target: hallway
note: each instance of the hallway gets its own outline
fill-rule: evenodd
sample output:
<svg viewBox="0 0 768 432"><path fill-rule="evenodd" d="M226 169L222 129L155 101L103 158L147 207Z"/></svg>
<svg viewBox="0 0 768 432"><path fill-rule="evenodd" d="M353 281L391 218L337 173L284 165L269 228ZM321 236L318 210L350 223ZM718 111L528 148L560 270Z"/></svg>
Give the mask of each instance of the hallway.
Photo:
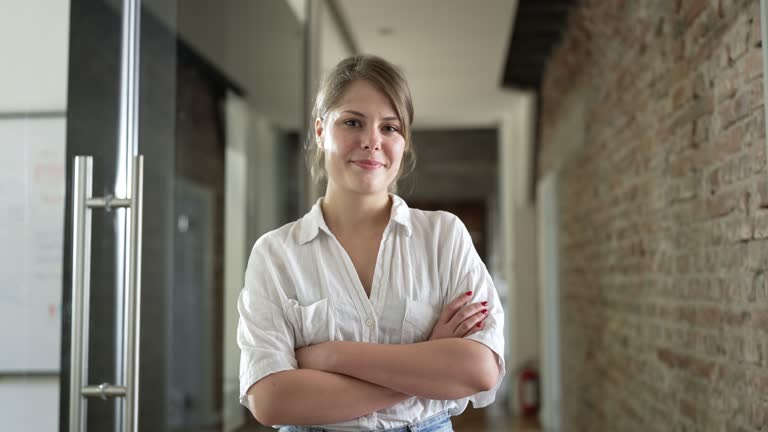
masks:
<svg viewBox="0 0 768 432"><path fill-rule="evenodd" d="M263 432L239 401L260 363L241 360L244 352L269 352L284 361L282 370L300 369L296 350L333 341L411 345L427 340L450 290L469 280L498 296L491 327L507 372L493 405L452 419L456 432L767 432L768 428L768 76L768 0L219 0L5 0L0 8L0 48L5 66L0 72L0 430L53 432L58 430L177 432ZM384 197L391 191L414 209L452 213L464 250L432 234L442 223L423 223L430 251L476 264L458 278L445 260L423 266L424 250L382 254L384 260L411 256L419 266L375 267L380 255L364 260L381 289L355 292L360 278L351 255L316 253L284 261L303 265L337 257L353 277L327 266L296 271L272 264L255 284L246 273L252 248L264 235L303 217L328 190L328 180L311 176L328 154L319 125L331 118L312 111L322 81L342 59L378 55L401 70L408 84L406 109L395 110L395 98L374 85L376 116L349 109L334 114L347 135L350 150L387 142L396 150L415 150L416 166L342 156L338 166L392 170L387 185L373 191L380 197L377 221L387 217ZM371 240L411 246L411 219L390 213L391 224ZM282 351L265 349L263 340L244 350L237 331L244 318L262 320L249 334L283 337ZM421 350L407 385L446 364L474 371L482 361L436 362ZM507 413L520 397L539 407L538 416L522 419ZM324 386L337 392L320 414L340 411L338 387ZM256 308L242 313L238 301L253 290ZM334 231L320 224L300 246ZM367 336L339 338L341 322ZM454 383L444 371L425 387ZM279 256L286 241L263 256ZM301 299L297 285L312 293ZM470 334L451 335L458 344ZM339 291L316 289L321 282Z"/></svg>
<svg viewBox="0 0 768 432"><path fill-rule="evenodd" d="M455 432L542 432L537 420L531 418L511 417L492 408L476 409L470 408L461 415L453 419L452 423Z"/></svg>

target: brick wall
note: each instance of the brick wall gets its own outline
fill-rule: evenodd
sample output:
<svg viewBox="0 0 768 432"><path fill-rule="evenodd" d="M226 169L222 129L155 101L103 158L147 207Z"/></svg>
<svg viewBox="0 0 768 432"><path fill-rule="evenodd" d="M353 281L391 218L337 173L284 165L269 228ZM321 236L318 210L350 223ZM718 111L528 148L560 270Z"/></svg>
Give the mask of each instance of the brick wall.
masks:
<svg viewBox="0 0 768 432"><path fill-rule="evenodd" d="M559 167L560 244L561 262L564 424L569 431L768 431L768 178L763 100L761 35L759 0L652 0L640 1L584 0L574 10L562 41L550 59L542 90L542 146L540 173ZM577 93L584 111L580 148L563 161L564 100Z"/></svg>

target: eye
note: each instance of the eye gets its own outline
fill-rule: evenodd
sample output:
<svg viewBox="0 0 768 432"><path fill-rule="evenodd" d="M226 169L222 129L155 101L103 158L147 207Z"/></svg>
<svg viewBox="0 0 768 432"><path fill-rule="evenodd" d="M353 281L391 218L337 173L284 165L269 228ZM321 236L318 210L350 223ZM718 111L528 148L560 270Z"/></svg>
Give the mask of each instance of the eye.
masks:
<svg viewBox="0 0 768 432"><path fill-rule="evenodd" d="M361 124L359 120L353 119L348 119L343 122L345 125L355 127L359 127Z"/></svg>
<svg viewBox="0 0 768 432"><path fill-rule="evenodd" d="M398 128L395 126L391 125L387 125L383 127L385 131L395 133L399 132Z"/></svg>

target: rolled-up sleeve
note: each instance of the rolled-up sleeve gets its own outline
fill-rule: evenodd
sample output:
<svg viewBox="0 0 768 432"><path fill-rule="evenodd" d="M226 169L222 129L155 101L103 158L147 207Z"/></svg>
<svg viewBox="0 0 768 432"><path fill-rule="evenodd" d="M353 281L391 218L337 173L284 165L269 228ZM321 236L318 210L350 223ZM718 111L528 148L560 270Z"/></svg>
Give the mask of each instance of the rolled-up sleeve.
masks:
<svg viewBox="0 0 768 432"><path fill-rule="evenodd" d="M469 398L475 408L486 407L494 401L496 393L506 372L504 353L504 339L503 335L504 323L504 313L496 290L490 276L484 267L472 270L467 276L462 288L456 293L457 297L461 291L473 291L473 302L482 301L488 301L488 315L485 319L483 327L480 331L464 337L483 344L492 350L496 355L499 373L496 383L492 389L484 392L478 393Z"/></svg>
<svg viewBox="0 0 768 432"><path fill-rule="evenodd" d="M465 292L473 291L471 303L487 301L488 316L484 320L483 329L464 338L484 344L496 355L499 372L496 384L490 390L478 393L469 398L475 408L485 407L494 402L496 394L506 373L506 368L504 356L504 325L505 321L504 312L496 289L492 279L485 266L476 251L466 228L457 217L456 221L452 255L452 280L457 282L452 285L448 298L453 299Z"/></svg>
<svg viewBox="0 0 768 432"><path fill-rule="evenodd" d="M239 379L240 383L240 403L247 406L247 391L252 385L268 375L278 372L297 368L294 350L294 330L283 311L278 281L275 277L273 264L257 242L251 253L246 271L244 286L238 298L238 305L239 318L237 332L237 342L241 351Z"/></svg>

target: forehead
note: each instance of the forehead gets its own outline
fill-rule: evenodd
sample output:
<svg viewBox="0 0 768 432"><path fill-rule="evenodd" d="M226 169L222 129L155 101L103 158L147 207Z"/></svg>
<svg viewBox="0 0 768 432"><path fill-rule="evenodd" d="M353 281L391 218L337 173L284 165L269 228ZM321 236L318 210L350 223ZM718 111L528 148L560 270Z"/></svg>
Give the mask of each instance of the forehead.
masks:
<svg viewBox="0 0 768 432"><path fill-rule="evenodd" d="M366 80L357 80L352 82L348 85L335 108L338 110L353 109L368 114L377 114L389 116L395 115L396 111L391 101L386 95L370 82Z"/></svg>

